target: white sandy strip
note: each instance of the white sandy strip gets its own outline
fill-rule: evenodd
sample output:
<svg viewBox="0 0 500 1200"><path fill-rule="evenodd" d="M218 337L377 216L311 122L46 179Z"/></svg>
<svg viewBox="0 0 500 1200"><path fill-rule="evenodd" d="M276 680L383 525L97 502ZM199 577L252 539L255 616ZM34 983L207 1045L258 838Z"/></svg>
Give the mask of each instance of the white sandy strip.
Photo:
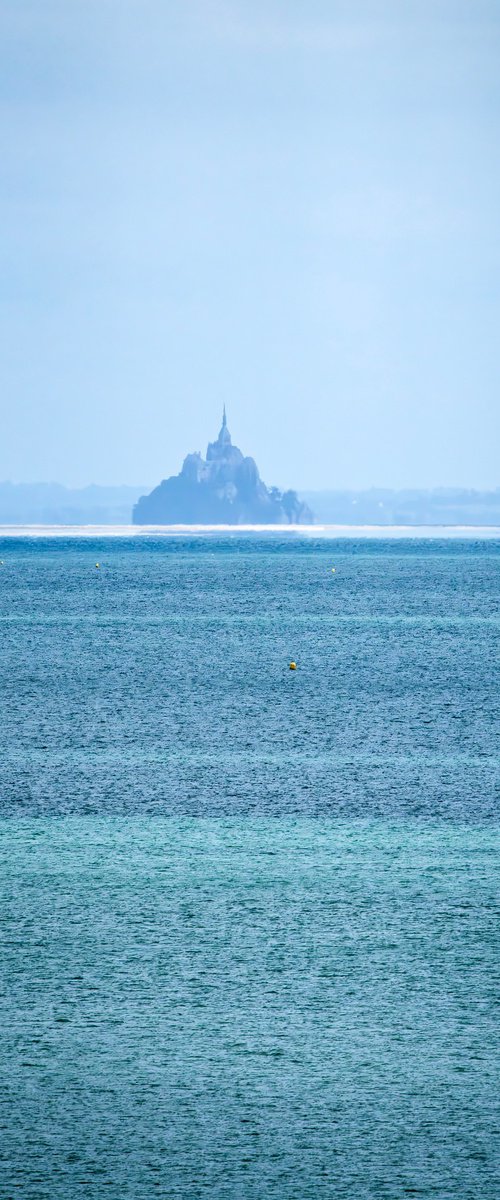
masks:
<svg viewBox="0 0 500 1200"><path fill-rule="evenodd" d="M475 539L500 539L500 526L469 526L463 525L437 526L327 525L149 525L33 525L0 525L0 537L50 538L54 537L75 538L104 538L156 537L229 534L234 537L243 534L272 534L282 536L290 534L309 537L345 538L349 539L368 538L386 539L395 538L450 538Z"/></svg>

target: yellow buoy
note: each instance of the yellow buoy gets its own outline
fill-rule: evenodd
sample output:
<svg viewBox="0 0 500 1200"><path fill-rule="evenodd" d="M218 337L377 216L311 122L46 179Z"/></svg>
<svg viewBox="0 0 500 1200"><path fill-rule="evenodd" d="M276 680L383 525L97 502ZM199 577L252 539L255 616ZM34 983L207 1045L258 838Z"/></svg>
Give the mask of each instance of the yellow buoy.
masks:
<svg viewBox="0 0 500 1200"><path fill-rule="evenodd" d="M95 564L96 568L97 569L101 568L100 567L100 564L98 563Z"/></svg>
<svg viewBox="0 0 500 1200"><path fill-rule="evenodd" d="M333 572L334 574L336 570L333 566L331 569L332 574Z"/></svg>
<svg viewBox="0 0 500 1200"><path fill-rule="evenodd" d="M292 670L296 670L297 668L296 662L295 661L291 661L289 665L289 669Z"/></svg>

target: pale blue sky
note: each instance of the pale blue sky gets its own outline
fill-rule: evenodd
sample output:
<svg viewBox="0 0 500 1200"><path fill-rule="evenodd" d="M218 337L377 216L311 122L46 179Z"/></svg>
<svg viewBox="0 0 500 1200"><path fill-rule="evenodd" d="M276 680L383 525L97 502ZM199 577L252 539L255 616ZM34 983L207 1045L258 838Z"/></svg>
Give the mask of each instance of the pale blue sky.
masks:
<svg viewBox="0 0 500 1200"><path fill-rule="evenodd" d="M0 479L154 483L178 469L187 450L202 449L217 431L224 399L234 440L256 457L266 482L303 488L436 485L499 486L500 182L500 4L495 0L10 0L0 0L1 188L2 433L0 440Z"/></svg>

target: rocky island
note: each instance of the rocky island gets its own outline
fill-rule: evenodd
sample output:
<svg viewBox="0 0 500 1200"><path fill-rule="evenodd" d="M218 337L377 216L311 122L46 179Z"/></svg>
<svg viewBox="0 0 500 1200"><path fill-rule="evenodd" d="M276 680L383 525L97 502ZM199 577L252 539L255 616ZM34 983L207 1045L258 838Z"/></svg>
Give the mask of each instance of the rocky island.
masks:
<svg viewBox="0 0 500 1200"><path fill-rule="evenodd" d="M162 481L150 494L140 497L133 510L133 524L225 524L308 524L314 522L313 514L292 489L282 493L277 487L267 487L261 479L254 459L245 455L232 443L224 407L222 426L216 441L208 445L205 460L199 452L187 454L180 473Z"/></svg>

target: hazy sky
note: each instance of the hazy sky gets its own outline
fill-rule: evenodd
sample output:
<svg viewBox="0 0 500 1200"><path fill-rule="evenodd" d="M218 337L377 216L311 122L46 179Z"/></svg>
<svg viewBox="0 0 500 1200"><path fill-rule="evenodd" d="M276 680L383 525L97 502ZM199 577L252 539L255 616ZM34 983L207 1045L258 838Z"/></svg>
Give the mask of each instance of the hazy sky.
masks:
<svg viewBox="0 0 500 1200"><path fill-rule="evenodd" d="M0 479L153 483L179 469L185 452L204 447L218 429L224 400L234 440L256 458L266 482L298 487L500 485L500 120L500 0L0 0L0 73L2 132L0 207L2 313Z"/></svg>

